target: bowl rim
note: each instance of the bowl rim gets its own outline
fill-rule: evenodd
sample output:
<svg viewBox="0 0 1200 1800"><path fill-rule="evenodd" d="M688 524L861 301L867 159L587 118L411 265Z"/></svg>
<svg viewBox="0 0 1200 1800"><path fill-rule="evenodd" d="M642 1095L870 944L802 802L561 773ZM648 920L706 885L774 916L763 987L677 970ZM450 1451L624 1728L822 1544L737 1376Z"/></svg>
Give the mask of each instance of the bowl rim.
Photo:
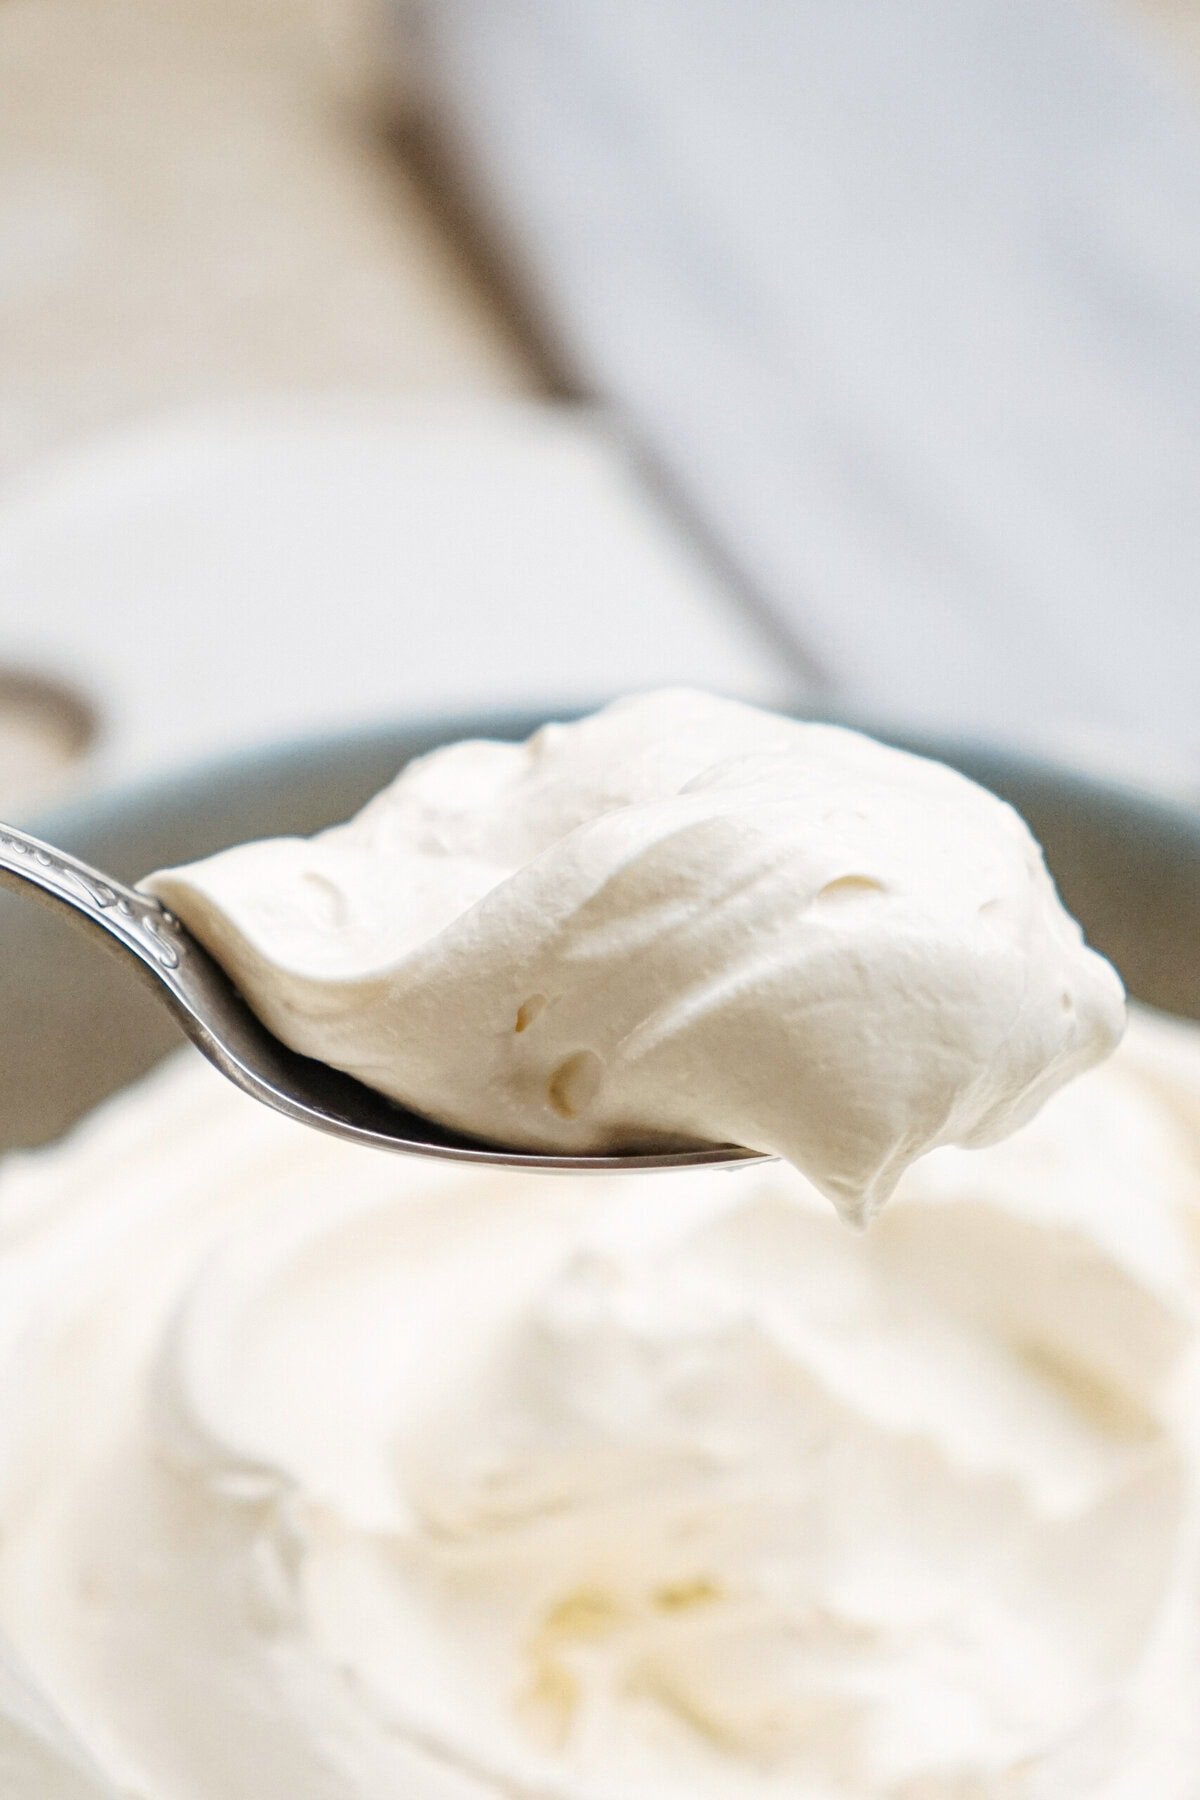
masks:
<svg viewBox="0 0 1200 1800"><path fill-rule="evenodd" d="M230 748L165 771L151 772L76 794L29 820L29 828L50 841L69 845L73 836L102 829L106 818L131 810L188 809L216 790L227 795L241 787L259 786L273 772L289 779L354 749L361 757L410 744L405 760L467 738L518 742L547 722L572 722L597 709L591 705L574 705L561 709L521 707L407 714ZM865 734L906 752L945 763L985 786L1002 790L1013 784L1055 793L1102 815L1132 814L1200 859L1200 808L1169 791L1091 770L1061 758L972 733L932 729L912 729L883 720L867 720L833 709L778 706L771 708L801 722L829 725Z"/></svg>

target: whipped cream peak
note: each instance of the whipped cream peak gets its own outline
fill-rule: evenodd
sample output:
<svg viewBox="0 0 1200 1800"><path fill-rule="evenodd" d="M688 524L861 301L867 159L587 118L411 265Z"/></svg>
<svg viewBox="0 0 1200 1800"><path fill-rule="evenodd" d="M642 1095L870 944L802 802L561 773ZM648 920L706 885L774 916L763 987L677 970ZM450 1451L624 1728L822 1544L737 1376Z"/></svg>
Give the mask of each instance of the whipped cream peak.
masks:
<svg viewBox="0 0 1200 1800"><path fill-rule="evenodd" d="M283 1041L462 1131L511 1146L581 1153L735 1142L788 1158L852 1220L871 1217L915 1158L939 1144L981 1145L1012 1131L1060 1085L1110 1052L1123 1028L1121 983L1063 910L1036 843L1010 806L950 769L839 727L808 723L685 689L629 697L573 724L545 726L525 743L467 742L436 751L409 766L353 820L313 837L246 844L147 882L227 967L257 1013Z"/></svg>

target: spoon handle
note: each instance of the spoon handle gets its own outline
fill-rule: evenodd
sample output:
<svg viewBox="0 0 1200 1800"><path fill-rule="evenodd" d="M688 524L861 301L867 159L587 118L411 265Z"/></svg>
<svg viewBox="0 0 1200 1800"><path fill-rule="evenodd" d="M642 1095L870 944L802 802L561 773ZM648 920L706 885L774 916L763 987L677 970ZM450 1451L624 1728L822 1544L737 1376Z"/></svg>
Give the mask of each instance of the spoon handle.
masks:
<svg viewBox="0 0 1200 1800"><path fill-rule="evenodd" d="M174 988L171 976L180 968L182 945L181 931L172 915L156 900L130 888L63 851L45 843L11 825L0 823L0 885L7 885L62 908L106 935L161 981Z"/></svg>

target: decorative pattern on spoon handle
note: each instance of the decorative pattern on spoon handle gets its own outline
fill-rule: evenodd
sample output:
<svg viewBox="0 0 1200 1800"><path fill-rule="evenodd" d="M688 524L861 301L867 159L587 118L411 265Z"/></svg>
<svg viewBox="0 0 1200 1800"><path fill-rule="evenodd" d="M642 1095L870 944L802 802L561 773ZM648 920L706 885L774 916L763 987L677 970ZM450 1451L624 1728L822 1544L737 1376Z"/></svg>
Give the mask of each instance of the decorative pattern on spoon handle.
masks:
<svg viewBox="0 0 1200 1800"><path fill-rule="evenodd" d="M0 878L6 873L22 878L108 930L166 974L179 968L181 955L177 921L159 902L104 876L84 863L7 824L0 824Z"/></svg>

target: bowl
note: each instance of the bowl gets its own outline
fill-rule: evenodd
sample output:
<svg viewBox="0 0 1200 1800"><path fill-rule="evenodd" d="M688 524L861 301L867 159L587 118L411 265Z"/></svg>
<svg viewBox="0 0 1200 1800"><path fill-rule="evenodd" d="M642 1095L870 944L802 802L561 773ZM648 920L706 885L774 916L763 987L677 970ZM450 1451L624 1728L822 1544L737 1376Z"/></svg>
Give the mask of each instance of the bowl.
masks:
<svg viewBox="0 0 1200 1800"><path fill-rule="evenodd" d="M886 740L945 761L1013 802L1039 837L1066 904L1080 918L1091 942L1115 962L1134 997L1165 1010L1200 1019L1200 813L1167 799L1037 758L955 738L918 740L881 730ZM32 822L32 830L126 880L249 838L277 834L307 834L351 814L413 756L464 736L522 739L541 718L507 715L433 720L310 739L246 754L88 799ZM182 1040L166 1013L123 969L53 914L5 891L0 905L0 1151L50 1141L100 1100L137 1077Z"/></svg>

